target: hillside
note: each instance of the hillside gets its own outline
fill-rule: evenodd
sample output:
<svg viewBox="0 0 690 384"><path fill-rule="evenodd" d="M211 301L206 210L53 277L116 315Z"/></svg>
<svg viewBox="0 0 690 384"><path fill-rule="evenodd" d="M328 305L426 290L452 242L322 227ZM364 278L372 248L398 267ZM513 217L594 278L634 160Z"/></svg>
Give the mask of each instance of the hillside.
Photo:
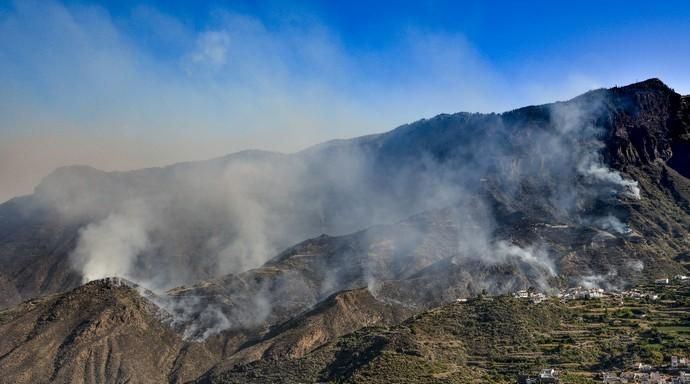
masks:
<svg viewBox="0 0 690 384"><path fill-rule="evenodd" d="M623 87L591 91L572 100L495 114L458 113L421 120L383 134L325 143L294 154L248 151L213 160L126 172L104 172L87 167L64 167L45 178L32 194L0 205L0 309L0 332L0 370L15 382L83 381L88 382L222 380L234 382L284 377L288 381L334 380L343 377L362 382L401 374L400 380L506 380L520 367L532 369L545 361L579 372L589 372L614 350L597 340L581 340L586 348L557 355L560 360L548 360L563 334L579 329L577 311L592 313L592 328L606 323L595 319L596 308L577 308L552 301L536 307L506 298L439 307L461 298L499 295L530 287L549 293L577 285L621 289L659 277L686 273L690 252L690 100L655 79ZM127 280L102 280L114 274ZM37 366L26 377L29 363Z"/></svg>
<svg viewBox="0 0 690 384"><path fill-rule="evenodd" d="M620 88L593 91L567 102L528 107L500 114L467 114L442 115L403 126L384 134L327 143L290 155L248 151L213 160L126 172L103 172L87 167L64 167L45 178L32 194L0 205L0 283L3 287L0 304L7 306L29 298L76 287L81 281L116 274L158 289L167 289L258 267L287 247L320 234L345 235L379 224L392 224L416 214L453 207L489 241L504 219L522 217L533 223L593 227L617 236L631 228L651 245L637 255L647 266L660 264L662 270L674 269L673 258L685 252L689 202L688 135L690 102L656 79ZM620 273L628 273L615 253L606 258L571 257L564 269L607 273L604 267L612 262ZM106 269L111 252L119 252L118 262ZM470 252L487 253L475 247ZM641 199L630 198L641 192Z"/></svg>
<svg viewBox="0 0 690 384"><path fill-rule="evenodd" d="M548 366L557 369L565 383L592 382L595 374L604 371L627 370L639 362L655 366L669 362L672 355L684 356L689 342L690 328L687 317L690 292L686 284L670 287L639 287L659 292L661 300L610 297L588 300L575 300L563 303L554 298L538 304L506 296L477 298L461 303L450 304L421 313L396 326L366 328L345 336L299 359L260 361L215 373L210 381L216 383L274 382L279 383L318 382L375 383L464 383L472 382L513 383L520 372L535 373Z"/></svg>
<svg viewBox="0 0 690 384"><path fill-rule="evenodd" d="M164 323L158 308L140 295L135 287L119 279L94 281L65 294L51 296L26 302L15 308L0 312L0 370L3 374L0 381L10 383L68 382L75 383L170 382L183 382L194 378L203 373L214 359L214 353L205 346L187 343Z"/></svg>
<svg viewBox="0 0 690 384"><path fill-rule="evenodd" d="M29 301L0 313L0 365L1 383L41 383L56 382L89 383L158 382L184 383L202 376L215 365L226 366L263 359L297 358L342 335L370 325L390 325L401 321L411 314L409 310L377 301L364 289L338 293L308 311L272 328L254 328L206 338L202 343L185 337L172 315L157 305L160 298L128 281L116 277L94 281L66 293Z"/></svg>

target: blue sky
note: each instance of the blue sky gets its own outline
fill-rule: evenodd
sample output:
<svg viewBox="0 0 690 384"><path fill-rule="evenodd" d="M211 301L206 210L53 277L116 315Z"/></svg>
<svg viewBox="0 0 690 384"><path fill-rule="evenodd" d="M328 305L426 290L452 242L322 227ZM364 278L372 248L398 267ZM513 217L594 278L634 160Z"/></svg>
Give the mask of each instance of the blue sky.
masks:
<svg viewBox="0 0 690 384"><path fill-rule="evenodd" d="M647 76L645 71L656 72L683 83L681 87L690 87L687 79L676 79L690 58L690 4L686 1L580 1L570 4L554 1L517 2L513 1L377 1L310 1L137 1L125 0L100 3L126 31L154 52L175 55L175 47L158 45L149 39L148 32L131 22L132 9L150 7L174 18L196 32L202 32L218 22L217 14L228 11L251 16L268 28L278 31L286 24L315 23L323 25L350 55L364 55L398 48L410 33L463 36L492 67L509 75L529 71L529 67L538 67L529 75L536 76L550 64L567 65L569 70L577 69L594 77L604 73L610 77L615 65L627 62L632 69L631 60L641 61L648 67L635 69L642 77ZM80 0L65 3L71 5L93 4ZM669 60L677 61L677 65L661 65ZM546 68L549 73L567 71ZM386 62L382 65L388 68L397 63ZM634 81L624 78L620 81Z"/></svg>
<svg viewBox="0 0 690 384"><path fill-rule="evenodd" d="M0 200L31 190L38 180L56 166L83 162L104 169L125 169L213 157L249 147L291 152L330 138L349 137L388 130L400 124L444 112L469 111L499 111L572 97L591 88L614 86L657 76L681 93L690 94L690 4L686 1L471 2L449 1L358 2L354 1L145 1L21 0L0 2L0 162Z"/></svg>

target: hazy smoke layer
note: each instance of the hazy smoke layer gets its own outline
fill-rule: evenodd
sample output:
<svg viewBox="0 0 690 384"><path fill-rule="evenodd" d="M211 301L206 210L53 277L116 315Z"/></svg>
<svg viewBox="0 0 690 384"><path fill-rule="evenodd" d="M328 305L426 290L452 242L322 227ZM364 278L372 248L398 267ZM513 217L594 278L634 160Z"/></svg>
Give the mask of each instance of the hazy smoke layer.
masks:
<svg viewBox="0 0 690 384"><path fill-rule="evenodd" d="M420 212L453 206L455 218L452 250L439 250L430 245L426 254L409 254L404 250L425 241L434 230L416 229L389 238L393 250L385 261L375 252L362 261L361 284L375 287L387 279L403 278L434 261L450 257L456 262L475 261L488 264L514 264L529 267L536 284L546 287L548 278L558 275L557 263L544 244L511 241L511 236L496 236L502 224L491 207L499 203L514 211L527 212L548 222L592 226L624 236L631 229L611 212L594 212L595 201L641 197L638 184L604 165L601 153L603 132L598 120L606 93L597 91L564 103L495 115L462 114L441 116L407 125L383 135L327 143L290 155L261 152L244 152L207 162L189 163L125 173L104 173L88 168L67 168L56 171L37 188L37 199L66 217L84 223L72 259L85 281L117 274L152 289L159 290L257 267L294 243L323 233L346 234L377 224L393 223ZM189 337L205 337L216 331L261 320L271 313L272 296L259 288L243 304L252 311L227 313L191 296L165 306L189 327ZM319 294L326 294L354 284L347 267L329 265L324 273ZM242 317L251 312L251 322ZM196 328L202 319L206 327Z"/></svg>

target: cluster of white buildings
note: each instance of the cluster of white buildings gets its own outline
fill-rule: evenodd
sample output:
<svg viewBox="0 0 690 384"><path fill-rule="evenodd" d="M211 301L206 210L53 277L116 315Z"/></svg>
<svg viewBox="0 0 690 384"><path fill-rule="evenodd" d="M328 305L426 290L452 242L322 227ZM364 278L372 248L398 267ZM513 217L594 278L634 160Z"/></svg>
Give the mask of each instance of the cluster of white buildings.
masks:
<svg viewBox="0 0 690 384"><path fill-rule="evenodd" d="M674 282L675 281L682 282L690 282L690 276L682 275L678 274L673 277ZM654 280L655 284L660 285L667 285L671 283L671 279L667 278L661 278Z"/></svg>
<svg viewBox="0 0 690 384"><path fill-rule="evenodd" d="M599 288L584 288L579 286L577 287L570 288L560 291L556 296L563 302L573 300L590 299L601 298L610 294ZM520 299L528 299L534 303L539 303L545 300L548 297L543 293L524 290L518 290L511 295L514 297Z"/></svg>
<svg viewBox="0 0 690 384"><path fill-rule="evenodd" d="M603 383L612 384L625 383L648 384L690 384L690 373L681 372L676 376L672 376L668 374L664 374L659 372L623 372L619 375L612 373L603 373L600 378Z"/></svg>
<svg viewBox="0 0 690 384"><path fill-rule="evenodd" d="M559 383L558 371L552 368L546 368L541 370L537 376L531 376L523 374L519 375L517 382L519 384L555 384Z"/></svg>
<svg viewBox="0 0 690 384"><path fill-rule="evenodd" d="M599 288L585 288L577 286L579 287L570 288L559 293L558 296L561 300L561 301L565 301L581 299L591 299L600 298L604 297L606 293L603 289Z"/></svg>
<svg viewBox="0 0 690 384"><path fill-rule="evenodd" d="M602 298L608 296L621 298L642 299L659 300L659 295L653 292L645 292L635 289L628 290L620 292L608 292L601 288L586 288L579 286L566 289L559 292L557 296L563 303L572 300L584 300ZM521 299L529 299L535 303L540 303L548 297L545 294L537 292L531 292L527 290L518 290L512 294L513 297Z"/></svg>
<svg viewBox="0 0 690 384"><path fill-rule="evenodd" d="M562 302L566 302L570 300L582 300L602 298L606 296L621 298L642 299L659 300L659 295L653 292L643 292L637 289L633 289L622 291L608 292L601 288L587 288L579 286L570 288L560 291L557 296ZM535 303L540 303L548 297L545 294L538 292L523 289L513 292L512 296L521 299L529 299ZM671 279L669 278L655 279L655 285L669 285L671 281L690 282L690 276L680 275L676 275Z"/></svg>
<svg viewBox="0 0 690 384"><path fill-rule="evenodd" d="M627 290L620 293L620 296L624 298L641 299L647 298L651 300L657 300L659 299L659 295L655 293L651 292L642 292L638 290L634 289L630 289L632 290Z"/></svg>
<svg viewBox="0 0 690 384"><path fill-rule="evenodd" d="M606 372L601 373L599 379L604 383L616 383L659 384L690 384L690 374L683 371L677 371L681 368L686 368L690 366L687 358L683 357L672 356L669 367L672 368L665 373L661 373L657 371L651 371L655 368L648 364L638 363L633 366L634 371L627 371L623 372L618 375L614 373Z"/></svg>
<svg viewBox="0 0 690 384"><path fill-rule="evenodd" d="M543 293L537 292L531 292L527 290L520 290L513 293L513 297L520 299L527 299L536 304L540 303L545 300L547 296Z"/></svg>
<svg viewBox="0 0 690 384"><path fill-rule="evenodd" d="M620 376L610 373L603 374L603 383L628 383L651 384L686 384L690 383L690 374L682 372L677 376L672 376L656 372L645 373L643 372L622 372Z"/></svg>
<svg viewBox="0 0 690 384"><path fill-rule="evenodd" d="M659 295L653 292L645 292L635 289L623 291L608 292L601 288L587 288L580 286L563 290L556 296L563 302L571 300L583 300L601 298L606 296L622 298L642 299L659 300ZM534 302L538 303L546 299L546 294L523 289L513 292L513 297L523 299L529 299ZM676 275L671 279L669 278L655 279L655 285L669 285L671 281L690 282L690 276L680 275Z"/></svg>

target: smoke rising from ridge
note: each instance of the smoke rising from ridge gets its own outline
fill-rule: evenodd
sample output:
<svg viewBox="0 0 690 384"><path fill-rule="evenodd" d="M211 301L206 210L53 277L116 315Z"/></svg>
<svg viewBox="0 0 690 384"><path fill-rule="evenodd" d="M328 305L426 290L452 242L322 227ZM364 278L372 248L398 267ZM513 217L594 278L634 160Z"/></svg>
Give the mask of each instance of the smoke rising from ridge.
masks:
<svg viewBox="0 0 690 384"><path fill-rule="evenodd" d="M546 290L558 273L559 254L547 244L548 240L527 234L510 212L525 212L548 223L595 227L624 235L629 229L613 212L596 213L593 208L598 200L615 201L620 198L639 198L638 184L604 165L602 154L602 128L597 120L607 95L599 91L562 103L495 115L464 114L446 115L409 124L388 133L351 140L330 142L290 155L254 151L244 152L207 162L187 163L126 173L107 173L85 168L63 168L43 181L35 197L42 205L84 224L71 259L86 280L118 274L157 292L229 274L230 278L163 299L159 304L168 311L190 339L204 338L228 328L258 326L276 313L300 310L341 289L369 286L377 296L387 281L409 278L447 260L462 269L475 264L498 268L510 266L528 278L510 284L532 284ZM291 245L320 234L343 235L372 227L328 259L301 271L281 271L279 275L254 276L252 271ZM228 306L212 296L200 297L195 292L229 284L242 292L240 301ZM513 287L505 282L484 281L483 286L498 290ZM286 292L304 301L285 303Z"/></svg>
<svg viewBox="0 0 690 384"><path fill-rule="evenodd" d="M72 255L75 265L80 265L84 281L85 282L110 276L119 276L132 279L131 271L132 267L136 262L136 258L150 246L150 242L148 234L148 218L145 217L147 208L142 204L128 203L121 212L113 213L103 220L86 226L79 232L79 241Z"/></svg>

